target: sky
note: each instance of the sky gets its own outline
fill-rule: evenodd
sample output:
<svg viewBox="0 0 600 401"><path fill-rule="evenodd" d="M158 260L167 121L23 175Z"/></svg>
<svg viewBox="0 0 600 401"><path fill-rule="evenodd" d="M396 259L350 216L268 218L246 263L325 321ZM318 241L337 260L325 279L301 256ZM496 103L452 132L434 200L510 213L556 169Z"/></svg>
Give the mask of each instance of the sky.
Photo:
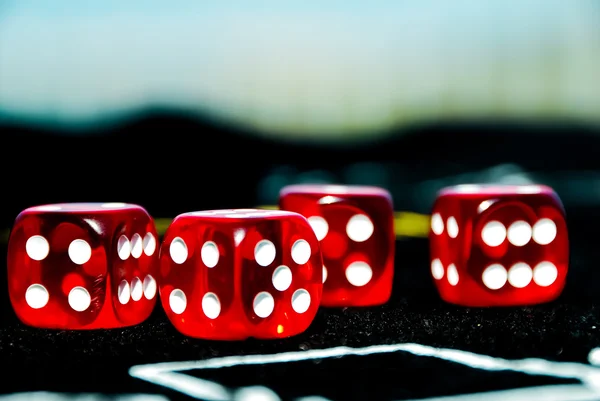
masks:
<svg viewBox="0 0 600 401"><path fill-rule="evenodd" d="M473 0L439 1L276 1L159 1L3 0L0 4L0 117L67 125L90 124L135 114L147 107L163 107L222 119L272 135L333 136L380 132L410 123L445 118L466 118L492 116L556 117L596 121L600 116L600 2L592 0L477 1Z"/></svg>

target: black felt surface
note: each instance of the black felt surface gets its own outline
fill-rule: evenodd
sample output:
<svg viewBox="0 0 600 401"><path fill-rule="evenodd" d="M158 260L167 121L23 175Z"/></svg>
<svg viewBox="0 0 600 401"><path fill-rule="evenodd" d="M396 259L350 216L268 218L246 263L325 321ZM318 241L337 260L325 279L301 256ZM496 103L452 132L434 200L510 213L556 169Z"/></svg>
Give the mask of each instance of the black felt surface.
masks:
<svg viewBox="0 0 600 401"><path fill-rule="evenodd" d="M505 358L537 357L557 361L585 362L589 351L600 344L600 322L596 300L572 281L561 299L550 304L527 307L487 309L464 308L441 303L431 285L427 271L427 242L423 239L398 240L397 272L394 297L387 305L371 308L322 309L308 331L296 337L277 341L249 340L241 342L216 342L187 338L174 331L159 306L150 319L139 326L116 330L74 332L41 330L27 327L18 322L5 302L0 332L0 350L3 365L8 367L2 386L2 392L46 390L62 392L143 393L163 393L174 399L186 399L182 394L130 377L127 369L137 364L204 359L230 355L269 354L340 346L359 347L382 344L412 343L456 349ZM560 383L564 380L513 373L486 372L435 359L401 354L391 354L323 361L316 369L311 362L289 363L284 366L255 366L221 369L202 373L202 378L216 381L229 386L268 385L284 399L293 399L302 395L318 394L336 399L359 400L363 399L384 400L454 394ZM585 280L586 285L596 288L596 283ZM369 383L367 387L356 383Z"/></svg>
<svg viewBox="0 0 600 401"><path fill-rule="evenodd" d="M395 203L398 210L429 212L431 198L418 198L424 182L456 184L464 174L504 163L517 163L526 171L558 178L560 171L586 170L582 177L600 169L600 161L594 153L600 143L599 137L580 127L504 126L486 124L427 128L381 143L336 149L269 143L244 137L226 130L182 120L153 118L87 139L59 136L11 127L0 129L5 158L0 159L8 195L4 199L1 223L7 228L20 210L36 204L70 201L127 201L143 204L155 217L172 216L189 210L253 206L259 203L277 201L258 191L265 186L263 180L273 169L292 166L300 173L317 169L328 171L342 182L344 167L351 163L371 161L390 166L390 184L395 190ZM388 305L373 308L322 309L307 332L289 339L273 341L213 342L187 338L174 331L159 306L149 320L136 327L106 331L58 332L27 327L18 322L9 305L6 290L0 290L0 361L4 369L0 393L35 391L166 394L170 399L186 399L182 394L128 376L128 368L137 364L204 359L232 355L269 354L344 346L357 347L384 344L413 343L473 352L503 358L537 357L555 361L586 362L589 351L600 344L600 303L597 232L600 221L600 202L592 184L564 181L560 193L567 209L571 246L571 261L567 287L559 300L550 304L517 308L477 309L453 306L440 302L429 277L427 239L407 238L397 240L395 291ZM487 372L426 357L416 357L406 353L264 366L250 366L188 373L229 386L269 385L285 400L312 394L326 396L334 400L395 400L559 383L559 379L504 372ZM116 178L125 166L140 166L149 161L155 163L156 175L144 175L136 186ZM203 139L202 145L220 156L217 161L200 156L191 138ZM42 169L46 175L33 192L27 169ZM160 146L145 140L151 128L166 133ZM87 175L86 185L73 186L68 179L75 170ZM233 142L247 151L233 161L228 152ZM198 195L198 175L204 176L203 196ZM271 157L255 158L254 149L260 148ZM7 156L22 153L19 165ZM6 289L6 275L0 275L0 289ZM182 175L170 174L176 168Z"/></svg>

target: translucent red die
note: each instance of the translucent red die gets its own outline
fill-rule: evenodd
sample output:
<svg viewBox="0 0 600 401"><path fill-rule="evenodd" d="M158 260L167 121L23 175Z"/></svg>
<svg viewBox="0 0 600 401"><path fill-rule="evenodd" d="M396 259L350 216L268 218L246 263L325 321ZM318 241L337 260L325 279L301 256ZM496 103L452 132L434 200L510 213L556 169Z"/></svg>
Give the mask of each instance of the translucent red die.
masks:
<svg viewBox="0 0 600 401"><path fill-rule="evenodd" d="M361 186L320 185L303 184L284 187L280 192L279 205L280 209L299 213L307 218L320 242L324 262L323 271L324 283L322 305L332 307L355 306L372 306L382 304L388 301L391 295L393 282L395 239L392 197L387 190L377 187Z"/></svg>
<svg viewBox="0 0 600 401"><path fill-rule="evenodd" d="M477 307L530 305L552 301L560 295L565 285L568 268L569 254L568 234L564 208L557 194L550 187L539 185L461 185L442 189L434 204L431 218L430 241L431 274L442 299L453 304Z"/></svg>
<svg viewBox="0 0 600 401"><path fill-rule="evenodd" d="M322 290L322 260L318 241L306 219L299 214L288 212L251 209L235 209L184 213L176 217L165 234L160 254L161 266L160 292L163 306L168 317L178 331L190 337L220 340L239 340L251 337L266 339L289 337L305 331L313 321L320 303Z"/></svg>
<svg viewBox="0 0 600 401"><path fill-rule="evenodd" d="M19 214L12 229L8 246L8 285L10 300L18 318L25 324L42 328L65 329L103 329L123 327L141 323L150 315L156 302L158 269L157 235L153 220L144 208L137 205L120 203L67 203L30 207Z"/></svg>

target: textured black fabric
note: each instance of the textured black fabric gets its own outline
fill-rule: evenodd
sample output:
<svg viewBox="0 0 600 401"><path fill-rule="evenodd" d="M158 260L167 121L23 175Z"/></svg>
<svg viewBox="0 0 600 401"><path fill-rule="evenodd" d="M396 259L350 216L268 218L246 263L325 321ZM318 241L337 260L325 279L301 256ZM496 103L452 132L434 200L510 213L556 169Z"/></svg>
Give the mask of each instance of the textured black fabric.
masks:
<svg viewBox="0 0 600 401"><path fill-rule="evenodd" d="M369 161L389 166L397 210L429 212L431 198L421 201L422 183L431 182L454 184L462 181L461 175L506 163L516 163L526 171L556 178L560 171L586 170L584 178L598 170L598 136L580 127L557 127L479 124L425 128L372 145L321 148L266 142L221 127L203 126L182 119L154 118L86 138L56 136L57 132L42 133L6 126L0 132L3 155L0 166L5 173L2 226L8 228L20 210L36 204L71 201L125 201L143 204L154 216L167 217L191 210L249 206L277 200L258 193L268 173L282 166L302 172L320 168L339 178L345 164ZM186 398L180 393L129 376L128 369L137 364L208 359L231 355L258 355L346 346L360 348L373 345L413 343L511 359L535 357L553 361L586 363L589 351L600 344L598 242L600 218L597 195L593 186L566 180L560 193L567 210L571 247L571 262L567 287L559 300L550 304L516 308L474 309L441 303L429 276L428 240L421 238L401 238L397 241L394 295L388 304L373 308L322 309L307 332L289 339L273 341L213 342L187 338L174 331L159 306L149 320L136 327L106 331L60 332L29 328L18 322L8 302L6 276L0 274L0 360L5 368L0 385L0 393L35 391L166 394L170 399ZM318 394L334 400L398 400L578 381L510 372L491 372L405 352L304 362L191 371L187 374L230 386L268 385L285 400ZM149 163L156 174L140 174L137 182L117 179L122 171L131 173ZM164 133L162 139L148 140L150 129ZM42 176L31 182L31 171L42 170ZM74 175L81 176L75 186L68 180ZM231 156L233 142L236 146L236 157Z"/></svg>
<svg viewBox="0 0 600 401"><path fill-rule="evenodd" d="M600 324L597 301L569 288L560 300L550 304L527 307L485 309L464 308L441 303L430 283L427 271L427 245L424 239L412 239L398 242L397 274L393 299L383 307L366 308L322 309L308 331L296 337L278 341L249 340L241 342L217 342L186 338L174 330L159 307L148 321L138 326L124 329L75 332L43 330L27 327L17 321L5 300L0 335L0 352L5 369L1 392L45 390L63 392L86 392L119 393L124 392L165 393L173 399L184 398L182 394L130 377L127 369L137 364L204 359L230 355L268 354L343 346L356 347L384 344L412 343L469 351L490 356L514 359L536 357L557 361L585 362L589 351L600 344ZM283 365L255 366L218 369L202 373L201 377L234 387L260 384L267 385L287 399L313 394L351 400L385 400L476 392L564 382L555 378L504 372L487 372L435 359L399 353L326 360L318 364L311 362L291 362ZM585 280L592 288L596 283Z"/></svg>

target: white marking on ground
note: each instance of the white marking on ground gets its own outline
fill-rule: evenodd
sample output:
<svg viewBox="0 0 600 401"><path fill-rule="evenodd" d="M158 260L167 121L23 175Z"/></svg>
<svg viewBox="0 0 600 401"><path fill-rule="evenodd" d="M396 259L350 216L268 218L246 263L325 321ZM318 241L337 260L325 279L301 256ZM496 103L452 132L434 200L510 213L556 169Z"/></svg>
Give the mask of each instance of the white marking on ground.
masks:
<svg viewBox="0 0 600 401"><path fill-rule="evenodd" d="M192 397L209 401L233 401L235 391L217 383L180 373L191 370L218 369L239 366L275 364L353 356L363 356L399 352L404 352L419 356L435 358L463 365L475 369L490 371L508 371L530 375L548 376L563 379L581 380L582 385L560 385L535 387L480 393L465 394L452 397L421 399L431 401L454 400L468 401L477 399L511 401L524 400L569 401L583 401L600 399L600 367L574 362L557 362L536 358L511 360L452 349L437 348L413 343L404 344L378 345L361 348L339 347L277 354L233 356L194 361L170 362L132 366L128 372L133 377L180 392ZM600 349L593 349L589 355L600 355ZM591 360L598 359L592 356Z"/></svg>

